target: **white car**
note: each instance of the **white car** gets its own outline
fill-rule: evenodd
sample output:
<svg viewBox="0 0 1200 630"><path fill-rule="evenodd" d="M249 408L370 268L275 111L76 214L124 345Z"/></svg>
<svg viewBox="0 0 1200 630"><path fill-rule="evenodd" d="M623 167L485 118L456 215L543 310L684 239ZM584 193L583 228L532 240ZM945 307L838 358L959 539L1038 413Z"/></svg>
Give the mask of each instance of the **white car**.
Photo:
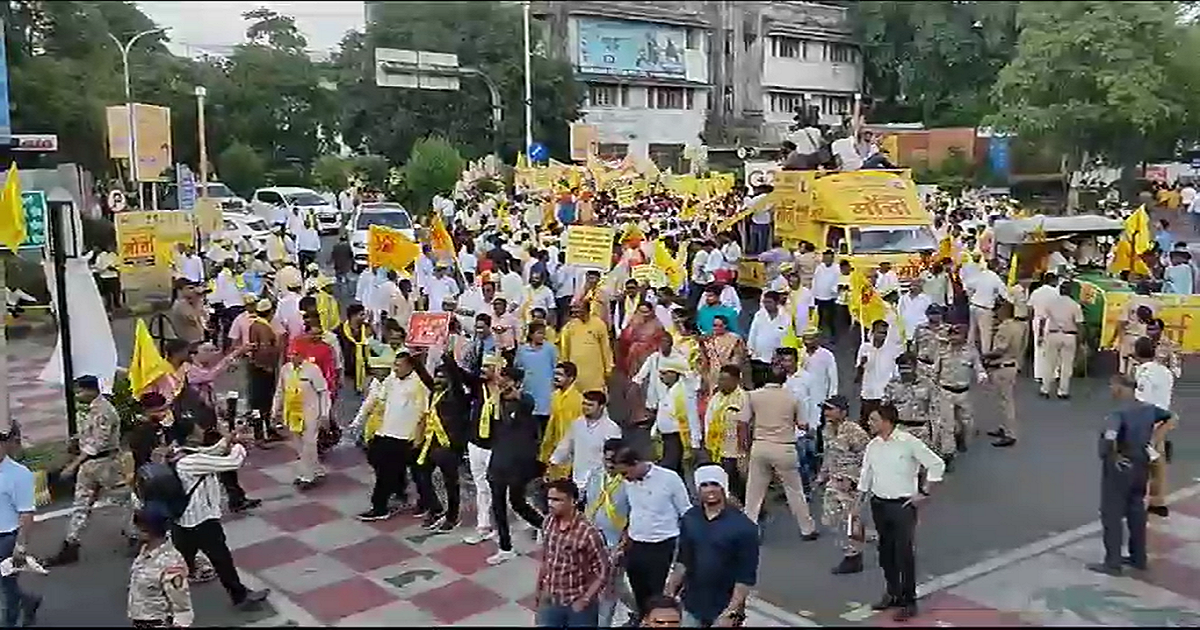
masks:
<svg viewBox="0 0 1200 630"><path fill-rule="evenodd" d="M251 204L254 213L262 217L272 224L280 223L286 212L296 210L313 212L316 218L318 232L322 234L334 234L342 227L342 215L336 206L311 189L292 187L272 187L257 190L254 194Z"/></svg>
<svg viewBox="0 0 1200 630"><path fill-rule="evenodd" d="M246 238L258 250L265 248L266 239L271 234L270 227L264 219L256 215L232 212L224 212L222 216L223 226L219 237L233 243L237 243Z"/></svg>
<svg viewBox="0 0 1200 630"><path fill-rule="evenodd" d="M347 226L350 235L350 242L354 258L355 271L360 272L367 267L367 239L369 226L376 225L397 229L411 240L416 241L414 225L409 213L401 204L389 202L372 202L359 205Z"/></svg>
<svg viewBox="0 0 1200 630"><path fill-rule="evenodd" d="M224 184L220 182L211 181L206 184L206 192L207 196L216 200L219 204L223 212L227 212L247 213L250 209L250 204L245 200L241 198Z"/></svg>

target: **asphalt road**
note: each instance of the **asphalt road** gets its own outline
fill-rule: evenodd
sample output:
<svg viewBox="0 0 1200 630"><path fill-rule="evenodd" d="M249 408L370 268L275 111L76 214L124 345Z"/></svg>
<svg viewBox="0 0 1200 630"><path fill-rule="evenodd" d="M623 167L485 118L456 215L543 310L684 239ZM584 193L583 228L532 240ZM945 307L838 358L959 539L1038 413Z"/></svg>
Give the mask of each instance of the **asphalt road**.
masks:
<svg viewBox="0 0 1200 630"><path fill-rule="evenodd" d="M1029 543L1096 520L1099 495L1097 441L1105 414L1113 408L1105 377L1095 377L1073 380L1071 401L1042 400L1030 378L1022 376L1018 385L1018 411L1022 422L1023 442L1010 449L994 449L981 437L957 463L956 471L934 490L933 497L922 510L918 532L918 583L955 571ZM830 537L803 543L789 513L779 505L767 520L757 592L768 601L824 625L848 622L842 615L877 598L882 590L882 577L872 551L868 551L866 572L851 576L832 576L829 571L840 556ZM123 625L127 560L111 547L121 524L113 516L101 518L87 533L83 564L55 571L52 578L29 578L29 583L47 593L42 625ZM1184 377L1175 385L1175 410L1184 420L1172 436L1176 454L1169 471L1172 490L1195 484L1200 477L1200 429L1185 420L1200 409L1200 358L1185 362ZM222 624L239 625L260 619L236 617L229 609L218 585L197 588L197 608L205 612L205 624L216 623L220 615ZM995 397L984 385L973 392L977 426L984 430L994 427L999 413ZM33 544L36 552L52 553L65 521L59 518L40 527ZM849 372L855 340L846 340L838 350L843 392L857 398ZM132 349L132 320L114 322L120 355L125 361ZM223 379L218 390L239 386L243 378L237 373Z"/></svg>

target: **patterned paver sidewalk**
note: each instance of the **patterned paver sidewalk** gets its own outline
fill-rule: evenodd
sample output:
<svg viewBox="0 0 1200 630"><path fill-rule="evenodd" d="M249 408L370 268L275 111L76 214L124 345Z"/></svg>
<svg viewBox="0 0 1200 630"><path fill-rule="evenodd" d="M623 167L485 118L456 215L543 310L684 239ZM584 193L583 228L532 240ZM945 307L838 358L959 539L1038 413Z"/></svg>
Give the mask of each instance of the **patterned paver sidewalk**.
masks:
<svg viewBox="0 0 1200 630"><path fill-rule="evenodd" d="M1128 572L1123 577L1112 577L1087 570L1087 565L1101 560L1104 552L1097 525L1087 526L1081 536L954 584L921 598L919 616L901 625L886 614L855 614L864 625L877 626L949 627L958 626L1069 626L1088 625L1121 626L1200 627L1200 493L1171 504L1171 515L1167 518L1150 517L1148 572Z"/></svg>
<svg viewBox="0 0 1200 630"><path fill-rule="evenodd" d="M20 424L23 443L28 446L46 442L65 439L67 435L64 394L60 386L46 384L39 379L41 372L51 358L54 347L54 338L47 338L8 341L8 368L7 373L11 412Z"/></svg>
<svg viewBox="0 0 1200 630"><path fill-rule="evenodd" d="M353 516L367 507L372 475L360 451L345 446L331 453L326 463L329 473L323 485L302 495L292 488L294 454L284 446L265 451L254 451L239 477L250 495L265 499L263 505L251 514L230 519L225 528L240 571L252 573L289 601L276 602L277 609L301 625L363 626L470 625L530 626L533 620L532 598L537 564L535 545L528 530L514 531L514 546L522 555L500 566L490 567L484 559L496 550L493 542L471 547L461 542L474 523L473 500L465 501L464 527L452 534L430 534L412 517L398 516L384 522L362 523ZM749 626L781 627L813 624L757 601L748 615Z"/></svg>

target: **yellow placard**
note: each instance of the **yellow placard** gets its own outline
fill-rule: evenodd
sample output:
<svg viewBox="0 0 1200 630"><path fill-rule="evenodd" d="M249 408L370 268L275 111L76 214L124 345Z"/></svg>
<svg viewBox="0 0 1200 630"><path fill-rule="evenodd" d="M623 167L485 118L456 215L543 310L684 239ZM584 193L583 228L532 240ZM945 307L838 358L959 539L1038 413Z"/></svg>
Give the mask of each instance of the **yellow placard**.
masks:
<svg viewBox="0 0 1200 630"><path fill-rule="evenodd" d="M196 200L196 225L202 236L207 236L220 232L223 226L222 211L219 203L216 199L209 197L201 197Z"/></svg>
<svg viewBox="0 0 1200 630"><path fill-rule="evenodd" d="M612 264L614 237L614 229L610 227L603 227L572 225L567 228L566 260L567 264L584 267L601 269L608 272Z"/></svg>
<svg viewBox="0 0 1200 630"><path fill-rule="evenodd" d="M1165 323L1164 336L1179 344L1182 351L1188 353L1200 352L1200 326L1195 325L1200 321L1200 295L1155 295L1154 298L1160 305L1155 314ZM1132 293L1108 291L1104 294L1105 304L1100 341L1100 347L1106 349L1114 349L1118 346L1117 331L1119 322L1124 319Z"/></svg>
<svg viewBox="0 0 1200 630"><path fill-rule="evenodd" d="M123 286L131 290L166 288L171 280L170 265L180 244L195 244L195 217L192 213L177 211L128 211L115 214L116 236Z"/></svg>
<svg viewBox="0 0 1200 630"><path fill-rule="evenodd" d="M632 186L621 186L616 191L616 198L618 205L622 208L626 208L633 207L636 202L636 189Z"/></svg>
<svg viewBox="0 0 1200 630"><path fill-rule="evenodd" d="M893 172L873 171L856 171L823 176L813 180L812 189L825 222L837 224L907 225L928 224L932 219L920 202L915 185L910 178Z"/></svg>

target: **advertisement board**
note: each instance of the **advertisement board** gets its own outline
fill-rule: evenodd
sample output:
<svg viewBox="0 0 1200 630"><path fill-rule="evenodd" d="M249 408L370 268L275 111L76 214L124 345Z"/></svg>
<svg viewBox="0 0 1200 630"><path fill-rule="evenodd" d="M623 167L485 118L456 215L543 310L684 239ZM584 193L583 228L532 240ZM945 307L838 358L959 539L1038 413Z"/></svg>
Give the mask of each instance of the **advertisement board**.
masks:
<svg viewBox="0 0 1200 630"><path fill-rule="evenodd" d="M579 18L578 23L578 71L585 73L624 76L685 78L686 72L685 53L687 42L687 30L682 27L636 21L593 18Z"/></svg>
<svg viewBox="0 0 1200 630"><path fill-rule="evenodd" d="M135 150L138 157L138 180L145 182L165 182L170 180L172 165L172 152L170 122L171 113L169 108L137 103L134 106L134 116L137 133ZM108 106L106 111L109 145L109 156L113 159L128 159L128 111L125 105Z"/></svg>

